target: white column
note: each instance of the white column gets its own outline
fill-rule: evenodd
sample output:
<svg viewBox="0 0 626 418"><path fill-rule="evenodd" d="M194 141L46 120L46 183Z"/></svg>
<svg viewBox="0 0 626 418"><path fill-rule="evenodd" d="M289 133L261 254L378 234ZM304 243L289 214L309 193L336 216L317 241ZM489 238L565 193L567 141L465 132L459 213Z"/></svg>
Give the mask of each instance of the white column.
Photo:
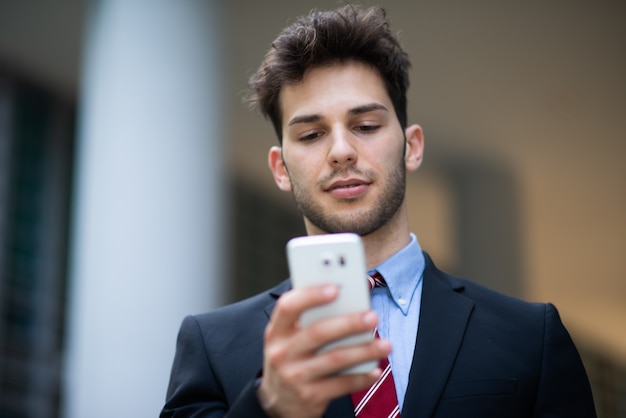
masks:
<svg viewBox="0 0 626 418"><path fill-rule="evenodd" d="M69 418L126 417L155 417L162 407L175 347L176 332L184 314L204 311L224 303L224 249L220 242L224 232L223 160L223 72L220 68L223 59L219 49L221 14L218 1L137 1L113 0L94 3L87 24L77 154L75 212L71 272L64 415Z"/></svg>

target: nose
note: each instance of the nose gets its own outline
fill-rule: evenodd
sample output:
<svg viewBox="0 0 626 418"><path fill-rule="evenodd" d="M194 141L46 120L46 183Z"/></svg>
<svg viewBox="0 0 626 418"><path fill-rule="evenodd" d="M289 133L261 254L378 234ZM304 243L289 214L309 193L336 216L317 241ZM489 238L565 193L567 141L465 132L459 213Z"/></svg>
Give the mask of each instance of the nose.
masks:
<svg viewBox="0 0 626 418"><path fill-rule="evenodd" d="M354 138L351 132L344 128L340 128L334 130L331 136L330 147L328 154L328 161L331 166L339 166L347 164L356 164L358 154L354 142Z"/></svg>

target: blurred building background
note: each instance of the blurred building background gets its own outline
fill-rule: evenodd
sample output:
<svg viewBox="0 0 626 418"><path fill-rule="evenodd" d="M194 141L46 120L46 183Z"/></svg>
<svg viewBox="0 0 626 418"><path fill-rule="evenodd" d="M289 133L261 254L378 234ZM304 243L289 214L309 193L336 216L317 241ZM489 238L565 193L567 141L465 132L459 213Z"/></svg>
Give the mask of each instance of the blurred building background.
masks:
<svg viewBox="0 0 626 418"><path fill-rule="evenodd" d="M164 399L178 325L185 314L207 310L262 290L286 277L284 243L305 231L290 198L277 190L266 167L266 150L276 142L270 124L240 102L246 83L280 28L311 9L336 7L334 0L256 2L252 0L169 2L162 1L4 0L0 2L0 418L156 416ZM413 63L409 105L410 120L422 124L426 138L425 166L410 176L408 196L412 226L421 243L441 267L521 298L555 303L586 362L600 417L626 417L626 174L626 127L622 118L626 112L626 3L615 1L500 2L489 0L440 2L381 0Z"/></svg>

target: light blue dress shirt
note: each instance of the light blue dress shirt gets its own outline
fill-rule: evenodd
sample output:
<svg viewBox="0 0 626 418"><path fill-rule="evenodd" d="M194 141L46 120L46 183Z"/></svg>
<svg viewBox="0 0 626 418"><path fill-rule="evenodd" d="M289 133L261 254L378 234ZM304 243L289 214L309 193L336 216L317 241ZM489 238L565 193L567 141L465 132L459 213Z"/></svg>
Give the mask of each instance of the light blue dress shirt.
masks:
<svg viewBox="0 0 626 418"><path fill-rule="evenodd" d="M374 288L372 295L372 308L379 316L378 332L381 338L388 339L392 345L392 351L389 357L400 408L401 411L408 384L409 374L415 347L421 302L423 272L425 267L425 260L420 246L415 235L411 234L410 243L401 250L373 269L368 272L372 275L376 270L382 275L387 284L387 288Z"/></svg>

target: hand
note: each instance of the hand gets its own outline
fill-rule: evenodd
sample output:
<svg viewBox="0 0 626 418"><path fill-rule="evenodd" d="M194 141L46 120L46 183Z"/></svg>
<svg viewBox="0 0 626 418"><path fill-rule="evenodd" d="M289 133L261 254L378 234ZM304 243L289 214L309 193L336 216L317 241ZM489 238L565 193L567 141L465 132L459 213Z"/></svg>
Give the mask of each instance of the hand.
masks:
<svg viewBox="0 0 626 418"><path fill-rule="evenodd" d="M370 342L350 347L342 347L320 353L316 353L320 348L330 342L346 336L373 330L377 323L376 314L372 311L340 316L318 321L305 328L299 326L300 315L307 309L334 301L338 294L338 287L331 285L323 285L302 289L297 289L287 292L278 300L271 319L265 331L264 344L264 369L262 382L258 390L258 396L264 409L273 417L321 417L332 399L369 387L382 374L378 368L367 374L338 375L338 371L366 361L377 360L390 354L391 347L388 341L375 339Z"/></svg>

